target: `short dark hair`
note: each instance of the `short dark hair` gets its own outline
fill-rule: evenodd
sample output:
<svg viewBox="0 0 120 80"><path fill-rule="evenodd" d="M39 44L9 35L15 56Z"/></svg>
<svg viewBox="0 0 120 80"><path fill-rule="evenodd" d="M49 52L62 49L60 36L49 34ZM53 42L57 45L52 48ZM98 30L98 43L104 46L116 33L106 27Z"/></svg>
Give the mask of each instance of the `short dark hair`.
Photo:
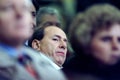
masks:
<svg viewBox="0 0 120 80"><path fill-rule="evenodd" d="M34 39L41 40L43 39L44 35L44 33L45 27L41 27L43 28L39 28L35 29L35 30L32 36L28 41L28 46L31 47L32 47L32 42Z"/></svg>

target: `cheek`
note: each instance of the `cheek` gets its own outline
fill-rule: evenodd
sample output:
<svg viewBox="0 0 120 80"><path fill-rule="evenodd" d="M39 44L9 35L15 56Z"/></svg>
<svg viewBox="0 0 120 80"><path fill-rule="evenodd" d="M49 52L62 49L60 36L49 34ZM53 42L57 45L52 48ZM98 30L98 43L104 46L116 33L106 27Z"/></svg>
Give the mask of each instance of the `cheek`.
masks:
<svg viewBox="0 0 120 80"><path fill-rule="evenodd" d="M28 24L32 24L34 20L33 19L31 15L29 14L31 13L25 13L24 16L24 20L23 18L24 22L26 22Z"/></svg>
<svg viewBox="0 0 120 80"><path fill-rule="evenodd" d="M108 50L105 46L100 44L101 45L94 45L92 49L93 53L100 55L105 55L106 52L107 54Z"/></svg>
<svg viewBox="0 0 120 80"><path fill-rule="evenodd" d="M4 19L0 17L0 33L6 33L7 31L7 35L11 34L13 32L12 29L12 25L11 25L9 20L5 19Z"/></svg>
<svg viewBox="0 0 120 80"><path fill-rule="evenodd" d="M9 31L14 32L10 30L14 30L12 29L15 24L15 22L13 14L11 14L4 12L0 12L0 25L1 29L4 29L0 31L2 31L6 30L4 31L9 33Z"/></svg>
<svg viewBox="0 0 120 80"><path fill-rule="evenodd" d="M67 54L67 47L65 50L65 57Z"/></svg>
<svg viewBox="0 0 120 80"><path fill-rule="evenodd" d="M49 49L51 50L51 54L53 55L57 55L54 53L57 51L57 47L56 44L52 43L50 44L49 45Z"/></svg>
<svg viewBox="0 0 120 80"><path fill-rule="evenodd" d="M35 21L31 18L33 17L29 14L30 15L26 15L25 20L26 23L24 24L27 24L27 29L25 29L29 31L28 32L29 34L33 34L34 30L33 29L35 25L35 23L32 23Z"/></svg>
<svg viewBox="0 0 120 80"><path fill-rule="evenodd" d="M110 56L110 51L111 53L110 46L110 45L99 41L95 41L94 43L93 41L92 48L92 53L94 57L103 61L109 58Z"/></svg>
<svg viewBox="0 0 120 80"><path fill-rule="evenodd" d="M45 40L42 41L41 44L42 42L41 47L41 51L50 56L52 56L54 52L55 48L54 50L54 47L52 43L48 41L50 39L47 39L47 41Z"/></svg>
<svg viewBox="0 0 120 80"><path fill-rule="evenodd" d="M21 36L28 37L28 38L32 36L33 32L33 28L32 19L29 13L28 15L26 14L25 13L21 19L22 25L23 23L22 27L19 27L18 29L17 25L19 25L19 20L17 18L17 21L15 22L17 22L14 27L15 27L16 33L16 34Z"/></svg>
<svg viewBox="0 0 120 80"><path fill-rule="evenodd" d="M14 20L13 17L14 19L13 15L5 13L0 13L0 21L2 25L3 26L7 26L5 25L10 26L12 23L13 25Z"/></svg>

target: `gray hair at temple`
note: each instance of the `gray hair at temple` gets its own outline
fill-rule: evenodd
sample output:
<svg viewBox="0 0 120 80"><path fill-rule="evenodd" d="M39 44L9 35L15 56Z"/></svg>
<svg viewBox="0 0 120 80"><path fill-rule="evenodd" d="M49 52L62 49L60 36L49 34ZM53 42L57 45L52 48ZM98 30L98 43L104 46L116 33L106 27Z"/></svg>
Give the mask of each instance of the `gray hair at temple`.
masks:
<svg viewBox="0 0 120 80"><path fill-rule="evenodd" d="M56 24L57 27L61 27L61 15L60 15L58 10L56 8L49 6L45 6L47 7L43 7L39 8L39 9L37 13L36 20L37 27L41 25L43 21L42 20L45 15L55 16L57 18L58 24ZM52 25L52 24L51 23L51 25Z"/></svg>

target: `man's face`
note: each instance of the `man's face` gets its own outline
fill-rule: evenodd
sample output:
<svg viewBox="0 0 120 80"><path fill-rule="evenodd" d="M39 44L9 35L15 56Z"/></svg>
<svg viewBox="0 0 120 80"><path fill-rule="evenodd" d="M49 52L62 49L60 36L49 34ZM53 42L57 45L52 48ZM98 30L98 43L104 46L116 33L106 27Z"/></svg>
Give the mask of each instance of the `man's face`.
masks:
<svg viewBox="0 0 120 80"><path fill-rule="evenodd" d="M57 65L62 66L62 65L64 62L66 58L67 46L67 41L66 34L59 28L55 26L50 26L46 28L45 27L45 32L44 37L40 42L40 51L44 53L51 58L52 58Z"/></svg>
<svg viewBox="0 0 120 80"><path fill-rule="evenodd" d="M104 30L103 30L99 32L93 37L92 42L92 49L93 53L92 51L94 57L98 59L100 61L105 64L112 65L116 64L120 59L120 25L116 24L114 25L112 25L110 29Z"/></svg>
<svg viewBox="0 0 120 80"><path fill-rule="evenodd" d="M33 31L32 20L33 22L30 12L29 0L0 0L0 38L4 39L5 40L13 40L15 39L20 40L27 39L32 35Z"/></svg>

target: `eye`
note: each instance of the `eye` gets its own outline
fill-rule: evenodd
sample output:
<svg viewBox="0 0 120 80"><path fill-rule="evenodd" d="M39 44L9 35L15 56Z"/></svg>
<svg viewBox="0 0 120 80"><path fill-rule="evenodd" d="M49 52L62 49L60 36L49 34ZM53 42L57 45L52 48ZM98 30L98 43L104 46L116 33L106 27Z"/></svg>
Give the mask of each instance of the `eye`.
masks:
<svg viewBox="0 0 120 80"><path fill-rule="evenodd" d="M34 12L31 12L32 16L35 17L36 17L36 12L32 11Z"/></svg>
<svg viewBox="0 0 120 80"><path fill-rule="evenodd" d="M65 40L63 41L67 43L69 41L67 39L63 39Z"/></svg>
<svg viewBox="0 0 120 80"><path fill-rule="evenodd" d="M108 36L104 36L106 37L102 37L101 40L105 42L107 42L111 41L112 38Z"/></svg>
<svg viewBox="0 0 120 80"><path fill-rule="evenodd" d="M55 38L51 39L54 41L59 41L59 39Z"/></svg>

